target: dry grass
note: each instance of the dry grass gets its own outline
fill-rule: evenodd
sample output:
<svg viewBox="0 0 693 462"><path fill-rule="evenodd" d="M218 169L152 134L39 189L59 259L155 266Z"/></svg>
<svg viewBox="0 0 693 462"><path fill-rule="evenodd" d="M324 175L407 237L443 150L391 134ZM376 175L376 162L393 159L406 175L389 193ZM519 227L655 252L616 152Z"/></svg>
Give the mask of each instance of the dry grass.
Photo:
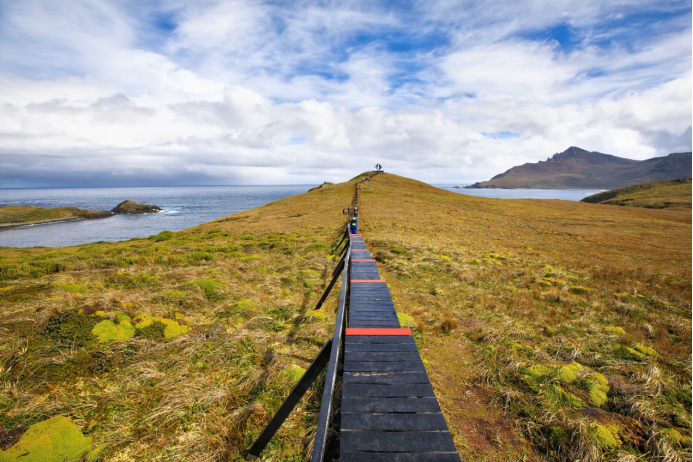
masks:
<svg viewBox="0 0 693 462"><path fill-rule="evenodd" d="M391 287L397 308L415 317L419 342L460 452L474 460L515 460L524 458L563 460L683 460L690 459L691 411L691 211L645 210L558 201L486 199L456 194L392 175L383 175L362 186L361 201L362 232ZM594 373L602 374L609 385L605 397L595 402ZM571 381L563 378L560 368L578 362L582 368ZM530 375L542 365L552 372L534 381ZM602 426L613 432L614 445L606 445ZM662 438L661 429L675 429L682 438L674 442L667 430ZM512 420L513 430L502 425Z"/></svg>
<svg viewBox="0 0 693 462"><path fill-rule="evenodd" d="M557 201L504 201L458 195L386 173L361 186L361 230L389 284L398 309L414 317L416 337L460 453L470 460L685 460L690 458L691 366L691 211L631 209ZM335 265L328 247L344 218L340 211L351 203L353 181L323 188L183 231L117 243L99 243L56 249L0 249L0 377L3 389L0 401L0 425L7 428L33 424L58 414L70 416L85 432L106 445L101 460L238 461L293 386L284 371L307 366L331 333L338 294L328 299L325 319L308 316ZM321 397L316 385L264 453L269 460L306 461ZM115 320L119 310L133 317L142 313L174 320L193 328L187 333L166 340L160 325L140 332L129 340L97 343L90 330L99 321L98 310ZM591 404L591 381L598 371L609 383L609 391L602 405ZM580 363L572 381L563 381L560 367ZM532 381L527 378L533 366L545 366L547 374ZM216 291L212 285L184 283L208 279L225 285ZM611 432L615 445L605 447L603 428Z"/></svg>

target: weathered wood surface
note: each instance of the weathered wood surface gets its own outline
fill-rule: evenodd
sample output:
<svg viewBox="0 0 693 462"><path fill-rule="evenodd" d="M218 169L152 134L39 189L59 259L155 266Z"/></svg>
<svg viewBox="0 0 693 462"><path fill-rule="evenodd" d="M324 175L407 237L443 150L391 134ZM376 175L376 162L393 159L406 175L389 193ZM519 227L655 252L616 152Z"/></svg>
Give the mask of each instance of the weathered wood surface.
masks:
<svg viewBox="0 0 693 462"><path fill-rule="evenodd" d="M341 462L460 462L459 457L412 335L349 335L348 330L344 340L343 380L341 412L340 457ZM375 328L395 329L401 327L386 282L367 283L354 281L381 281L377 266L360 235L352 235L351 279L347 328Z"/></svg>

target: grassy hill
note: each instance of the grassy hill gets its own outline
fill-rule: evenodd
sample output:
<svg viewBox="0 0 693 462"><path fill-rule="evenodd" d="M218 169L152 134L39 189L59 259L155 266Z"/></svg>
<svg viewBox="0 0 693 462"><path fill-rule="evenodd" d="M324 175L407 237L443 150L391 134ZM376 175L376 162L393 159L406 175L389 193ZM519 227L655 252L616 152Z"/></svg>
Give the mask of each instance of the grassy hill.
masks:
<svg viewBox="0 0 693 462"><path fill-rule="evenodd" d="M413 317L412 327L459 452L469 460L628 460L628 453L646 460L690 458L691 410L691 211L614 208L576 202L490 199L460 195L395 175L381 174L361 186L361 231L391 289L397 310ZM301 368L307 366L331 334L338 294L330 296L323 312L311 312L335 264L330 248L334 230L345 221L341 211L351 202L352 180L286 199L177 233L164 232L149 238L54 249L0 249L0 330L0 360L4 391L0 404L0 426L12 430L64 415L101 449L101 460L238 461L292 387ZM264 453L271 460L307 460L322 391L314 387Z"/></svg>
<svg viewBox="0 0 693 462"><path fill-rule="evenodd" d="M656 182L644 183L612 190L586 197L582 202L635 207L641 207L661 209L664 208L683 208L690 209L692 205L691 196L692 196L691 183L691 178L685 179L676 179Z"/></svg>
<svg viewBox="0 0 693 462"><path fill-rule="evenodd" d="M640 183L665 180L676 178L686 178L691 176L691 153L674 153L667 156L638 161L596 152L590 152L576 147L572 147L561 153L557 153L545 162L529 163L514 167L488 180L469 186L473 188L515 188L558 189L614 189Z"/></svg>
<svg viewBox="0 0 693 462"><path fill-rule="evenodd" d="M46 208L42 208L30 206L2 206L0 209L0 228L19 225L23 224L48 222L75 219L81 219L102 218L111 216L110 212L102 211L96 211L81 209L74 207Z"/></svg>

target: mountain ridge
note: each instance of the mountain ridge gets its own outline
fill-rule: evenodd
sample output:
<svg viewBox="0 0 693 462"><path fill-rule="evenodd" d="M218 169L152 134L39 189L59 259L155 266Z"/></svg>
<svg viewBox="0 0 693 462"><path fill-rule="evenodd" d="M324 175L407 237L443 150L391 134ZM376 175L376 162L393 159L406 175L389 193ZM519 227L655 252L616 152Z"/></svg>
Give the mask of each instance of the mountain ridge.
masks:
<svg viewBox="0 0 693 462"><path fill-rule="evenodd" d="M557 153L543 161L516 166L491 178L491 180L478 182L465 188L495 188L512 189L516 188L539 189L613 189L648 182L691 177L691 152L674 153L661 157L657 157L639 161L571 146L561 153Z"/></svg>

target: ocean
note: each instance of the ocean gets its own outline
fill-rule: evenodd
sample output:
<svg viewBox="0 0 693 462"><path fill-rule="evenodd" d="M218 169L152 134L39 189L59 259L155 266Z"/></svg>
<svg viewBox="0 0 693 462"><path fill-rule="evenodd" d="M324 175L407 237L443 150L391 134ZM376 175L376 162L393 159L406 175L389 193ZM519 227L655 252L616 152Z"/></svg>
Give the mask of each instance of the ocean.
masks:
<svg viewBox="0 0 693 462"><path fill-rule="evenodd" d="M124 200L132 200L162 207L163 212L141 215L116 215L109 218L27 226L0 231L0 246L21 247L46 246L67 246L98 241L118 241L138 237L146 237L164 230L178 231L232 214L257 207L276 200L308 191L314 185L286 185L282 186L212 186L100 188L12 189L0 189L0 206L11 205L25 205L41 207L59 207L70 206L93 210L110 210Z"/></svg>
<svg viewBox="0 0 693 462"><path fill-rule="evenodd" d="M276 200L308 191L312 185L286 185L282 186L223 186L107 188L4 189L0 189L0 206L11 205L27 205L48 208L70 206L93 210L110 210L124 200L133 200L163 207L163 211L155 214L137 215L116 215L109 218L58 223L42 225L30 225L0 231L0 246L19 247L46 246L50 247L67 246L99 241L119 241L137 237L146 237L164 230L177 231L188 228L232 214L257 207ZM453 189L453 185L434 185L440 188L463 194L506 199L556 199L577 201L601 190L467 189Z"/></svg>
<svg viewBox="0 0 693 462"><path fill-rule="evenodd" d="M434 185L437 187L461 194L471 195L481 197L508 199L550 199L574 201L579 201L585 197L605 191L606 190L593 190L575 189L571 190L557 189L466 189L462 186L455 188L456 185L451 185Z"/></svg>

